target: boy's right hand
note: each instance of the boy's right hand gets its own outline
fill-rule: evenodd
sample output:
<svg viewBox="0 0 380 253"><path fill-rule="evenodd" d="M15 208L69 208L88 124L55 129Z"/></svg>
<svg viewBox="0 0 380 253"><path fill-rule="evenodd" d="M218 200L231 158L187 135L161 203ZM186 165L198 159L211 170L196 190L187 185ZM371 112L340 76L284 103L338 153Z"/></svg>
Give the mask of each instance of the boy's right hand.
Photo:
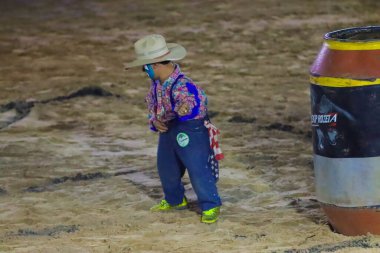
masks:
<svg viewBox="0 0 380 253"><path fill-rule="evenodd" d="M158 120L154 120L156 121L153 121L153 124L157 130L161 133L165 132L169 129L168 128L165 123Z"/></svg>

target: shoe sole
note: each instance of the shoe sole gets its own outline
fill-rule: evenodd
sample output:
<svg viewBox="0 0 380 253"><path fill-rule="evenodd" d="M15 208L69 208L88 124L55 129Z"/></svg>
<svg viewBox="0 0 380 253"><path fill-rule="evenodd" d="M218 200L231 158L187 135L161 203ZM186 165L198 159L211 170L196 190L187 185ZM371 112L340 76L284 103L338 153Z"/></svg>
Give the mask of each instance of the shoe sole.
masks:
<svg viewBox="0 0 380 253"><path fill-rule="evenodd" d="M216 222L220 219L218 218L214 219L216 220L201 220L201 222L207 224L211 224Z"/></svg>

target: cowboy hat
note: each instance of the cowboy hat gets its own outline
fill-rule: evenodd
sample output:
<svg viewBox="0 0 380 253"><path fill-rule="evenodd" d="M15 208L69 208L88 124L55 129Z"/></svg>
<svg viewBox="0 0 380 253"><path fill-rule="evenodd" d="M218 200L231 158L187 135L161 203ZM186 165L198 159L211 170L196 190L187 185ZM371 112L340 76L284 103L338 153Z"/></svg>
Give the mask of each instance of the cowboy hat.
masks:
<svg viewBox="0 0 380 253"><path fill-rule="evenodd" d="M166 43L165 39L162 35L154 34L152 35L148 35L138 40L134 45L134 47L137 58L133 61L125 64L125 68L127 69L148 64L160 62L165 61L175 61L183 59L186 55L186 49L182 46L178 44L172 43Z"/></svg>

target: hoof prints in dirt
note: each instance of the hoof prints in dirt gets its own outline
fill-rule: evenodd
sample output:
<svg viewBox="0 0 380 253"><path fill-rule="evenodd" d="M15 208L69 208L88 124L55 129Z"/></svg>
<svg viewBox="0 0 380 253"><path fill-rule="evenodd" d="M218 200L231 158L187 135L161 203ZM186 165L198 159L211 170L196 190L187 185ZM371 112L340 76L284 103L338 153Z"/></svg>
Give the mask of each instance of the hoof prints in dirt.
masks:
<svg viewBox="0 0 380 253"><path fill-rule="evenodd" d="M293 126L279 123L273 123L269 125L265 127L263 127L267 130L276 130L288 132L293 132L291 131L295 128Z"/></svg>
<svg viewBox="0 0 380 253"><path fill-rule="evenodd" d="M52 191L57 184L62 184L68 181L74 181L72 182L81 181L93 180L101 178L109 178L115 176L119 176L135 186L138 189L146 195L153 199L158 199L162 198L162 194L161 185L157 177L152 173L148 172L143 172L140 170L135 170L131 169L127 170L119 171L113 174L109 173L104 173L98 172L94 173L84 174L79 173L74 176L68 177L70 176L55 178L45 185L35 186L31 186L25 189L24 192L29 192L38 193L48 191ZM184 182L185 187L190 183Z"/></svg>
<svg viewBox="0 0 380 253"><path fill-rule="evenodd" d="M244 117L240 115L236 115L234 116L228 120L228 122L237 123L252 123L256 122L257 119L254 117Z"/></svg>
<svg viewBox="0 0 380 253"><path fill-rule="evenodd" d="M44 186L31 186L24 190L26 192L41 192L49 190L53 185L55 185L63 183L67 181L71 181L75 182L80 181L84 181L96 179L101 178L107 178L114 175L98 172L94 172L96 173L91 173L85 174L79 173L74 176L71 177L67 176L58 178L54 178L48 185ZM114 176L118 175L116 173Z"/></svg>
<svg viewBox="0 0 380 253"><path fill-rule="evenodd" d="M293 127L295 126L275 122L267 126L261 127L260 128L260 129L271 130L276 130L280 131L287 132L304 135L304 136L309 139L313 136L312 135L311 131L309 131L305 132L301 130L295 131L297 130Z"/></svg>
<svg viewBox="0 0 380 253"><path fill-rule="evenodd" d="M333 252L346 248L380 248L380 245L377 243L371 243L371 239L369 237L365 237L363 238L354 240L346 241L334 244L329 244L313 246L313 247L305 249L293 249L284 251L283 253L312 253L329 252ZM273 252L276 253L280 253L278 252Z"/></svg>
<svg viewBox="0 0 380 253"><path fill-rule="evenodd" d="M215 117L220 114L218 113L220 112L214 111L208 111L208 117L211 118Z"/></svg>
<svg viewBox="0 0 380 253"><path fill-rule="evenodd" d="M0 123L0 129L5 128L14 123L22 119L28 115L34 106L34 105L39 103L44 104L49 103L55 101L62 101L67 100L78 97L89 96L97 96L102 97L113 96L120 97L120 95L115 95L99 87L95 86L88 86L90 87L85 87L81 89L66 96L59 96L55 98L39 101L28 102L24 101L13 101L8 103L4 105L0 105L0 113L4 113L14 109L16 113L16 115L5 121Z"/></svg>
<svg viewBox="0 0 380 253"><path fill-rule="evenodd" d="M105 178L111 176L108 174L103 173L99 172L97 172L95 173L84 174L80 173L77 174L73 177L69 177L67 176L59 178L56 178L52 180L52 184L58 184L63 183L69 180L72 181L76 182L77 181L83 181L95 179L100 178Z"/></svg>
<svg viewBox="0 0 380 253"><path fill-rule="evenodd" d="M132 184L138 189L151 198L156 199L160 199L162 196L160 184L158 179L151 173L146 173L139 171L130 171L127 176L126 173L121 174L116 172L115 176L117 176L121 175L121 178L125 179L127 181Z"/></svg>
<svg viewBox="0 0 380 253"><path fill-rule="evenodd" d="M289 204L289 206L293 207L298 213L300 213L309 219L316 224L322 224L327 225L327 221L325 219L325 215L322 213L320 205L317 199L304 197L305 198L301 198L293 199Z"/></svg>
<svg viewBox="0 0 380 253"><path fill-rule="evenodd" d="M96 96L101 97L114 96L112 93L105 90L99 87L95 86L89 86L81 89L66 96L59 96L55 98L50 99L41 101L40 103L44 103L43 104L55 101L62 101L67 100L78 97L89 96ZM120 97L119 95L115 95L116 97Z"/></svg>
<svg viewBox="0 0 380 253"><path fill-rule="evenodd" d="M73 233L79 230L79 225L69 225L67 226L63 225L59 225L51 228L45 228L41 230L24 229L20 229L16 232L12 232L6 235L11 236L55 236L63 232L66 233Z"/></svg>
<svg viewBox="0 0 380 253"><path fill-rule="evenodd" d="M79 173L74 176L66 176L52 179L48 184L40 186L31 186L25 189L24 192L32 192L37 193L44 192L49 190L53 190L55 185L64 183L68 181L74 181L72 182L82 181L93 180L101 178L108 178L114 176L123 176L123 178L127 180L134 185L140 190L144 192L152 198L157 199L162 197L161 189L158 180L153 178L148 175L137 170L130 170L126 171L120 171L113 174L105 173L98 172L85 174Z"/></svg>
<svg viewBox="0 0 380 253"><path fill-rule="evenodd" d="M298 199L294 199L288 204L291 206L301 209L313 209L320 208L320 205L317 199L311 198L296 198Z"/></svg>
<svg viewBox="0 0 380 253"><path fill-rule="evenodd" d="M48 190L52 188L53 185L55 185L63 183L67 181L71 181L75 182L80 181L84 181L96 179L101 178L106 178L111 176L112 175L105 173L98 172L94 173L90 173L86 174L79 173L72 177L64 176L66 177L54 178L48 185L42 186L30 186L23 191L28 192L43 192Z"/></svg>
<svg viewBox="0 0 380 253"><path fill-rule="evenodd" d="M8 192L7 191L1 188L0 189L0 196L4 195Z"/></svg>
<svg viewBox="0 0 380 253"><path fill-rule="evenodd" d="M0 122L0 129L2 129L8 126L13 123L18 121L22 119L28 115L33 107L34 107L34 102L17 101L15 102L11 102L7 104L0 106L0 113L4 113L6 112L14 109L16 113L16 115L11 118L4 121Z"/></svg>

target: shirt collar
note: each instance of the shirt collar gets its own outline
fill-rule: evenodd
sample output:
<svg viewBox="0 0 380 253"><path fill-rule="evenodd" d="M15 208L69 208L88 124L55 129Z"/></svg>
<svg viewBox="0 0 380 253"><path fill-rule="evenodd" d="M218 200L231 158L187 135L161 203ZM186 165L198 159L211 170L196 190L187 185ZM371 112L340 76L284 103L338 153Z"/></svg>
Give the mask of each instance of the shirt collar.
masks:
<svg viewBox="0 0 380 253"><path fill-rule="evenodd" d="M174 70L173 72L165 82L165 83L169 81L170 83L174 82L181 73L181 72L180 68L178 64L174 64Z"/></svg>
<svg viewBox="0 0 380 253"><path fill-rule="evenodd" d="M178 64L174 64L174 68L175 67L173 72L172 73L168 78L162 85L163 86L167 86L172 84L178 77L181 73L182 73L180 68ZM160 84L159 80L155 80L154 83L157 84L155 85Z"/></svg>

